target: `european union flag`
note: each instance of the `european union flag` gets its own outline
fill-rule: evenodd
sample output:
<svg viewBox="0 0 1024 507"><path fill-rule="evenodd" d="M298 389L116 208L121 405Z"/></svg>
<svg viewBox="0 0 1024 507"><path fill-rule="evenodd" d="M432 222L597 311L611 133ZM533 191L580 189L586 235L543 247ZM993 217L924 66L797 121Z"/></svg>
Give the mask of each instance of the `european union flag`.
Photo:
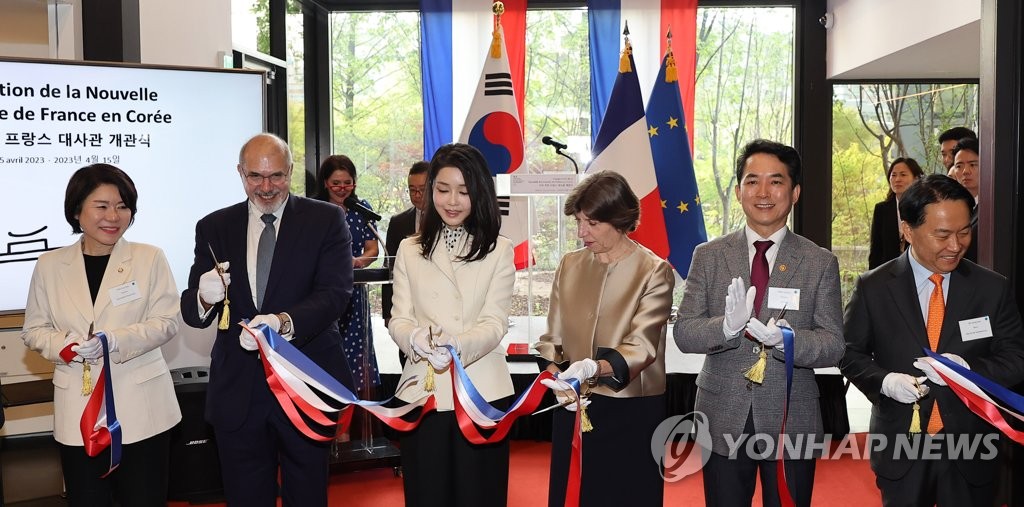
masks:
<svg viewBox="0 0 1024 507"><path fill-rule="evenodd" d="M686 123L675 72L674 58L670 51L663 60L660 72L652 91L646 112L646 116L658 187L661 197L666 229L670 251L668 259L681 277L686 278L694 249L699 244L708 241L686 128Z"/></svg>

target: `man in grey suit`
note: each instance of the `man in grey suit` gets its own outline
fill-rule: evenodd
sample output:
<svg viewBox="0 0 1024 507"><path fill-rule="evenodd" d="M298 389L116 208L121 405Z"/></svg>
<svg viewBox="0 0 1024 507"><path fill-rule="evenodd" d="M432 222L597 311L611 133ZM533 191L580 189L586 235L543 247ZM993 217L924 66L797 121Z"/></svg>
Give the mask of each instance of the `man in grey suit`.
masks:
<svg viewBox="0 0 1024 507"><path fill-rule="evenodd" d="M971 239L971 210L974 203L969 190L944 175L928 175L912 185L900 200L901 230L911 247L903 255L859 277L845 315L846 352L840 370L872 401L870 435L882 444L871 445L871 465L885 505L993 506L998 462L997 431L967 408L927 363L918 360L926 347L1002 385L1011 387L1024 379L1024 330L1010 280L963 258ZM925 453L897 449L897 439L908 439ZM916 406L918 413L917 435L909 435Z"/></svg>
<svg viewBox="0 0 1024 507"><path fill-rule="evenodd" d="M801 161L796 149L776 142L756 139L745 146L736 162L736 196L747 218L744 229L718 238L695 249L673 334L682 352L707 354L697 382L696 410L706 414L712 439L711 457L703 470L706 505L750 505L758 473L761 477L763 505L779 505L776 462L786 385L781 325L794 331L795 364L786 433L788 442L805 444L795 453L788 453L784 462L787 484L797 505L810 505L816 459L805 454L807 441L823 441L817 386L813 368L835 366L843 355L841 296L837 257L787 229L788 215L800 196ZM759 383L743 374L765 356L763 380Z"/></svg>

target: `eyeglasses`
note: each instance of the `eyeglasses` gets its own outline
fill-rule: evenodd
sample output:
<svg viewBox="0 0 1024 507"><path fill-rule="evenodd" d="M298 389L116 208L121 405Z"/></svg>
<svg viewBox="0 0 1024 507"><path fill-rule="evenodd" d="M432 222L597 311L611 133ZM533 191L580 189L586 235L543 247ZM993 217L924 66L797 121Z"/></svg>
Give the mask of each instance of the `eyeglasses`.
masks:
<svg viewBox="0 0 1024 507"><path fill-rule="evenodd" d="M357 185L354 183L349 184L335 185L328 185L328 188L333 191L337 192L351 189L355 189Z"/></svg>
<svg viewBox="0 0 1024 507"><path fill-rule="evenodd" d="M408 191L410 195L423 195L425 192L426 188L424 187L408 187Z"/></svg>
<svg viewBox="0 0 1024 507"><path fill-rule="evenodd" d="M245 177L248 183L255 186L262 184L264 180L270 180L272 184L278 185L285 182L288 176L287 173L281 172L277 172L266 176L253 172L249 172Z"/></svg>

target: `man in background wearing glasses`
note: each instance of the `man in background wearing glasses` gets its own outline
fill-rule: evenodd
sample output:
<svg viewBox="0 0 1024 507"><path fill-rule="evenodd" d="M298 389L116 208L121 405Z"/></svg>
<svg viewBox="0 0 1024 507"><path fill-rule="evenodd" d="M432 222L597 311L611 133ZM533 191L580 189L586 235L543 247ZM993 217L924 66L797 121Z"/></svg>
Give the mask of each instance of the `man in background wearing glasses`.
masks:
<svg viewBox="0 0 1024 507"><path fill-rule="evenodd" d="M387 228L385 249L387 257L385 261L389 271L393 270L393 260L403 239L418 232L424 210L428 202L426 185L428 176L429 162L422 160L411 165L407 179L409 196L411 207L391 217ZM393 290L391 284L383 284L382 289L382 315L386 327L391 316ZM405 354L399 351L400 362L404 368L405 362Z"/></svg>
<svg viewBox="0 0 1024 507"><path fill-rule="evenodd" d="M284 506L327 506L328 444L306 438L294 428L267 385L254 337L235 323L248 318L252 328L266 323L331 375L351 387L351 377L342 350L337 318L347 306L353 284L351 235L340 207L290 194L292 159L287 142L271 134L258 134L242 146L237 167L248 200L208 214L196 224L195 258L190 272L188 288L182 293L181 309L184 322L196 329L216 325L222 312L231 316L219 329L213 346L205 416L215 430L227 505L275 506L280 472L280 494Z"/></svg>

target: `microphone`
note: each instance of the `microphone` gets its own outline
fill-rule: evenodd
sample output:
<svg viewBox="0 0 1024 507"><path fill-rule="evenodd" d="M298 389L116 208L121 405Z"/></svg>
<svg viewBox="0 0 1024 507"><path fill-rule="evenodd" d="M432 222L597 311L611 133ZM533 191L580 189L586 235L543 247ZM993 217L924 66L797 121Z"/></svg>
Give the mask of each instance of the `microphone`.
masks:
<svg viewBox="0 0 1024 507"><path fill-rule="evenodd" d="M549 136L544 136L542 139L542 143L553 147L557 150L563 150L567 148L567 145L559 142L553 139Z"/></svg>
<svg viewBox="0 0 1024 507"><path fill-rule="evenodd" d="M365 218L371 221L382 221L382 216L374 212L362 204L351 195L344 200L344 204L347 209L355 212L361 215Z"/></svg>

